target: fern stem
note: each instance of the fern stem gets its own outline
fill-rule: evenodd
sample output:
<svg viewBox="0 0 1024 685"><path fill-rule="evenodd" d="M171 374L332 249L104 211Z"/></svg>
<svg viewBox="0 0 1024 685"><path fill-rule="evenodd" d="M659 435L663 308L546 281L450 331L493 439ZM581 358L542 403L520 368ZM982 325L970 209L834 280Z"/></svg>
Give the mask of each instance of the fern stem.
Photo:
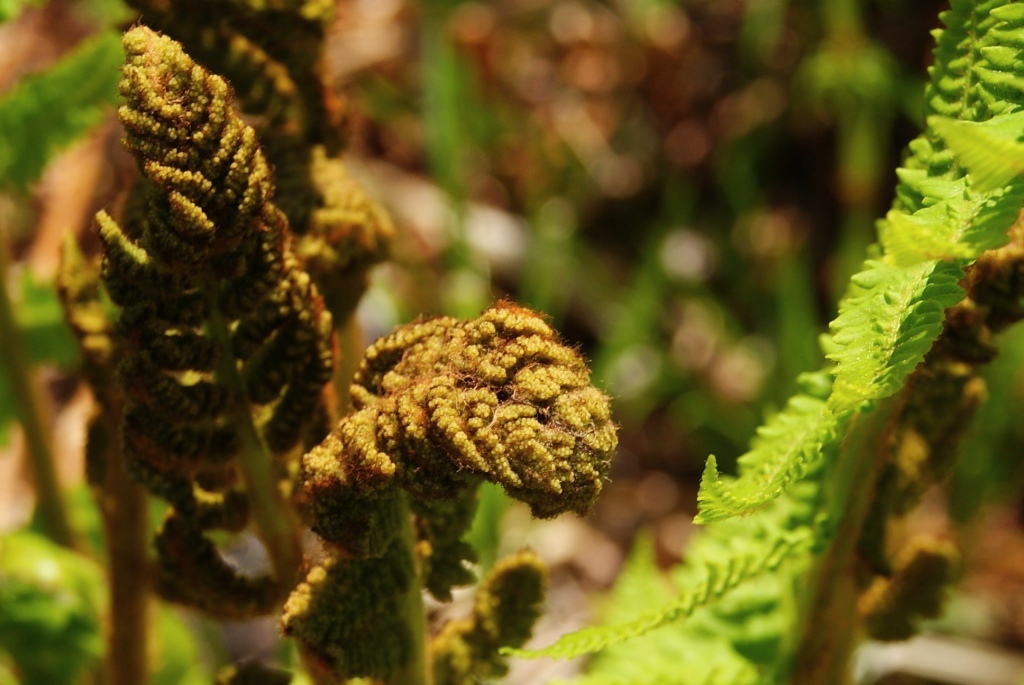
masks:
<svg viewBox="0 0 1024 685"><path fill-rule="evenodd" d="M15 318L13 306L8 291L8 243L6 230L0 225L0 357L15 399L15 411L23 429L29 465L38 500L38 505L47 534L58 544L70 548L75 547L75 537L68 519L56 474L55 460L43 412L41 398L30 374L30 364L26 354L21 331Z"/></svg>
<svg viewBox="0 0 1024 685"><path fill-rule="evenodd" d="M149 585L147 551L148 535L146 498L144 489L130 477L123 466L119 440L114 439L106 455L103 511L105 532L108 548L108 569L110 580L110 627L108 637L107 670L109 685L134 685L147 681L148 598ZM109 434L116 436L121 410L117 408L111 408L108 416Z"/></svg>
<svg viewBox="0 0 1024 685"><path fill-rule="evenodd" d="M336 409L336 416L347 416L353 409L351 398L349 389L359 365L365 347L361 330L354 313L343 322L335 321L335 328L340 348L337 362L332 381L337 400Z"/></svg>
<svg viewBox="0 0 1024 685"><path fill-rule="evenodd" d="M412 637L412 648L405 664L397 671L393 685L432 685L431 673L428 667L425 642L426 636L426 625L422 594L422 587L419 573L414 573L405 594L402 604L405 615L405 623ZM412 554L414 545L414 535L407 497L402 497L402 529L398 540L394 543L406 546Z"/></svg>
<svg viewBox="0 0 1024 685"><path fill-rule="evenodd" d="M276 578L280 583L290 586L294 581L300 565L300 548L293 513L281 495L273 471L273 454L256 426L249 408L248 394L234 357L228 326L216 297L218 290L212 279L208 279L205 286L210 314L208 321L208 331L220 350L218 357L217 374L232 396L229 406L229 414L242 442L241 466L258 534L265 546Z"/></svg>
<svg viewBox="0 0 1024 685"><path fill-rule="evenodd" d="M791 685L842 685L850 680L849 663L860 623L856 617L857 603L861 590L856 550L874 495L878 472L888 456L887 439L896 398L879 404L868 414L857 414L851 419L846 439L828 476L832 486L829 497L829 519L836 522L835 532L830 545L813 572L801 611L801 642L796 650Z"/></svg>

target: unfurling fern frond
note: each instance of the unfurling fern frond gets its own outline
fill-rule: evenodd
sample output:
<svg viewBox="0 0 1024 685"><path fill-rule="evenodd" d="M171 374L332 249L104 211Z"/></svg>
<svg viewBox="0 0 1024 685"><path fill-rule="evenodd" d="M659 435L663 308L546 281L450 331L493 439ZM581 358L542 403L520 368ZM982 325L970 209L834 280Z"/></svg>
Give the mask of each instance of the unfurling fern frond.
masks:
<svg viewBox="0 0 1024 685"><path fill-rule="evenodd" d="M471 616L466 619L448 622L431 645L435 685L474 685L482 680L504 675L508 668L499 654L502 650L521 646L529 637L535 622L541 613L547 584L547 569L533 552L522 551L516 554L498 561L492 568L477 592Z"/></svg>
<svg viewBox="0 0 1024 685"><path fill-rule="evenodd" d="M338 326L347 321L364 289L367 269L387 257L394 230L389 216L369 196L340 159L344 145L343 104L332 91L323 64L324 40L335 10L330 0L302 0L209 2L204 0L132 0L129 4L139 10L146 22L181 42L200 64L232 82L242 111L261 117L257 132L278 181L275 204L284 212L297 239L296 249L324 296Z"/></svg>
<svg viewBox="0 0 1024 685"><path fill-rule="evenodd" d="M127 102L118 112L126 131L125 146L135 156L143 177L120 225L103 212L97 217L104 246L104 279L109 294L122 309L117 330L125 352L119 374L127 399L122 430L127 467L153 492L170 501L175 512L165 525L163 540L182 539L183 530L199 541L205 529L244 526L245 510L238 450L259 450L264 443L279 457L278 477L285 477L289 455L307 430L332 369L331 321L316 290L294 256L286 218L272 203L271 173L253 132L234 110L229 85L196 65L174 41L139 26L124 36L127 61L119 90ZM213 547L200 553L212 563L197 566L223 576ZM179 588L170 595L197 603L194 589ZM167 583L197 582L185 575L167 574ZM263 611L268 603L239 603ZM246 427L255 425L257 445Z"/></svg>
<svg viewBox="0 0 1024 685"><path fill-rule="evenodd" d="M616 444L615 426L610 422L609 399L589 384L589 371L577 352L561 344L545 321L528 309L502 303L467 323L440 317L405 326L369 347L351 389L357 411L343 420L328 438L304 457L305 489L309 501L334 501L339 510L332 513L320 505L313 526L321 534L364 525L357 514L358 502L376 491L400 486L418 499L450 499L479 477L502 485L511 496L529 504L534 516L551 517L567 511L587 512L600 491ZM346 506L345 490L353 504Z"/></svg>
<svg viewBox="0 0 1024 685"><path fill-rule="evenodd" d="M529 504L534 515L548 518L567 511L586 513L601 490L617 440L609 414L609 399L590 384L588 369L578 352L564 345L540 315L509 303L501 303L469 322L440 317L405 325L369 346L351 389L355 408L327 438L303 457L301 499L311 527L323 539L330 561L291 596L284 625L341 678L367 676L387 679L391 673L355 654L348 631L334 627L334 611L341 611L353 626L371 625L380 607L355 602L343 609L329 609L329 601L342 601L342 589L364 595L359 578L376 572L392 578L399 549L415 549L420 573L413 588L425 587L440 599L449 599L452 587L473 580L465 564L473 558L472 548L462 539L472 522L478 485L485 479L502 485L510 495ZM440 682L461 683L501 671L498 648L521 645L536 617L543 584L538 561L525 552L497 566L478 597L474 618L445 628L435 652ZM409 590L395 585L396 594Z"/></svg>

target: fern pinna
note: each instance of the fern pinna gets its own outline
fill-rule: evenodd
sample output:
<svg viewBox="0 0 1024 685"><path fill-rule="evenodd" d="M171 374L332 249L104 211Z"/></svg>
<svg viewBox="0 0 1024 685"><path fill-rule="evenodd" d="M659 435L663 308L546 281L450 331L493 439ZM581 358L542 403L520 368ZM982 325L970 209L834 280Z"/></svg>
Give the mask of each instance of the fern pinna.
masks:
<svg viewBox="0 0 1024 685"><path fill-rule="evenodd" d="M699 492L697 522L710 524L690 550L676 579L687 592L646 616L565 636L552 646L520 655L569 657L604 649L581 683L680 683L833 682L845 668L856 628L850 618L859 603L867 628L881 640L907 636L919 615L933 612L955 556L938 542L918 541L894 563L885 539L886 520L912 509L925 488L947 472L964 427L982 397L975 369L994 355L990 334L1020 319L1022 237L1018 219L1024 197L1021 111L1024 107L1024 6L1000 0L955 0L943 15L927 92L928 129L912 143L901 170L893 207L878 225L879 237L861 271L853 277L823 347L829 365L802 380L807 391L795 397L758 432L735 477L721 475L710 457ZM644 587L648 603L663 595L651 567L641 577L624 580ZM898 623L906 628L887 635L873 627ZM864 593L872 576L883 582ZM910 576L939 580L915 584ZM643 633L636 643L618 643Z"/></svg>

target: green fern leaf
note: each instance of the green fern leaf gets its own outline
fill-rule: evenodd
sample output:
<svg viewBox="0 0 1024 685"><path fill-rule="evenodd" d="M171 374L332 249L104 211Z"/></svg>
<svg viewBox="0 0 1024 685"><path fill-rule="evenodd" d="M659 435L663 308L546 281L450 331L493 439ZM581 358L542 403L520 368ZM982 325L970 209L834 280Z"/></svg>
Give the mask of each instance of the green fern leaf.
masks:
<svg viewBox="0 0 1024 685"><path fill-rule="evenodd" d="M599 685L639 682L745 682L740 675L726 681L714 678L732 668L752 668L758 682L770 682L786 672L785 640L796 620L794 594L814 552L830 535L814 513L822 511L820 475L834 457L843 426L855 412L898 391L941 332L946 309L960 301L963 269L984 251L1001 246L1024 201L1024 182L1017 180L1017 139L1012 137L1012 116L1024 106L1024 81L1014 73L1024 44L1024 12L1020 5L996 9L1001 0L954 0L942 19L949 28L937 33L936 62L926 96L931 113L971 121L996 120L993 124L964 132L940 122L911 144L906 166L900 170L895 207L880 225L881 240L841 304L825 351L835 366L808 377L820 386L796 397L758 432L750 451L739 460L739 477L720 477L713 457L708 460L701 486L699 522L717 521L689 548L681 585L694 589L665 602L662 608L615 625L584 629L538 651L509 651L520 656L568 658L607 648L581 683ZM709 658L703 669L691 674L685 657L676 665L679 676L660 670L654 655L671 638L673 656L684 653L686 645L702 644ZM619 642L642 636L637 642L617 654ZM640 676L628 669L629 660L647 669ZM990 159L993 153L1010 157L1009 162ZM720 520L757 511L758 516ZM967 149L989 145L991 152ZM685 615L689 620L667 625Z"/></svg>
<svg viewBox="0 0 1024 685"><path fill-rule="evenodd" d="M709 561L702 568L699 579L691 590L682 593L658 610L647 612L629 621L610 626L589 627L563 636L552 645L538 650L508 649L502 650L503 654L528 658L548 658L569 659L599 651L633 638L643 635L693 613L696 609L706 606L747 581L775 570L787 559L807 552L813 544L812 530L806 528L790 532L780 532L767 547L759 546L749 553L726 556L721 562Z"/></svg>
<svg viewBox="0 0 1024 685"><path fill-rule="evenodd" d="M836 363L835 382L828 403L829 411L836 414L848 413L865 402L890 396L900 388L906 377L921 360L941 331L945 309L958 303L964 294L957 284L964 273L958 265L939 261L926 261L908 268L899 268L882 261L869 262L869 268L854 277L866 290L863 294L845 301L840 307L840 314L830 326L834 333L832 340L842 348L828 357Z"/></svg>
<svg viewBox="0 0 1024 685"><path fill-rule="evenodd" d="M24 78L0 102L0 153L0 189L23 191L38 178L53 155L89 130L99 122L106 108L116 103L116 89L123 57L119 37L111 31L89 41L45 71Z"/></svg>
<svg viewBox="0 0 1024 685"><path fill-rule="evenodd" d="M885 253L885 261L892 266L903 268L915 266L923 262L961 260L962 265L979 257L984 251L1001 247L1007 241L1007 228L1015 221L1022 198L1021 187L1002 183L999 187L988 191L986 182L977 183L973 175L953 181L934 179L922 180L917 184L927 205L912 214L893 209L879 225L880 237ZM986 164L984 160L968 160L957 153L957 165L970 168L971 163ZM1005 172L990 171L999 175Z"/></svg>
<svg viewBox="0 0 1024 685"><path fill-rule="evenodd" d="M835 438L852 413L867 403L894 395L923 358L942 329L945 310L961 300L963 268L984 251L1002 246L1024 200L1024 182L1008 184L1024 166L1024 145L1017 140L1024 115L1014 113L1024 105L1024 81L1016 73L1014 64L1024 45L1024 13L993 0L977 4L963 0L954 0L942 19L949 28L937 33L936 59L926 97L930 110L946 116L929 118L930 129L912 143L905 168L899 169L896 206L879 225L880 249L856 276L831 326L833 336L827 358L835 363L833 389L822 409L797 398L760 430L752 450L741 458L738 479L720 478L714 460L710 458L699 490L699 524L753 512L770 503L819 458L822 447ZM984 124L964 124L945 117L989 121Z"/></svg>
<svg viewBox="0 0 1024 685"><path fill-rule="evenodd" d="M1016 47L1020 37L1014 31L1017 11L1004 0L951 0L949 10L939 15L945 28L937 32L934 65L929 69L930 83L926 90L926 102L930 113L978 122L994 115L1019 110L1024 102L1024 81L1014 80L1013 66L1005 59L987 49L993 47ZM990 56L996 56L996 62L989 62Z"/></svg>
<svg viewBox="0 0 1024 685"><path fill-rule="evenodd" d="M658 683L664 685L754 685L759 679L757 668L736 652L729 643L714 636L698 635L671 625L659 628L644 636L641 642L615 646L601 652L588 664L587 674L572 681L574 685L635 685L639 683ZM606 619L608 623L629 620L635 613L635 607L660 605L671 601L671 593L665 577L655 563L653 542L649 534L639 534L624 567L616 581ZM565 685L564 681L556 681L551 685Z"/></svg>

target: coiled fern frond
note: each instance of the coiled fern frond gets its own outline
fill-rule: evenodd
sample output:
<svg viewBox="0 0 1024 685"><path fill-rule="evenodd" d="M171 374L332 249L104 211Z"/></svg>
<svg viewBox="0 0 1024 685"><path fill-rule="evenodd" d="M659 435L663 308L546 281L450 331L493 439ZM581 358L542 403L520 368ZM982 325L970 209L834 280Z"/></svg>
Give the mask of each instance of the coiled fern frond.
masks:
<svg viewBox="0 0 1024 685"><path fill-rule="evenodd" d="M374 639L379 611L394 611L384 585L397 595L423 586L439 599L450 600L452 586L470 583L473 577L466 565L476 556L463 538L473 520L477 488L484 479L502 485L511 496L528 504L535 516L550 517L568 511L586 513L601 490L618 439L609 415L609 399L590 384L588 369L578 352L564 345L539 314L509 303L499 303L474 320L460 321L446 317L422 320L400 327L368 348L351 389L355 411L341 420L335 430L302 458L301 500L310 525L324 543L326 561L316 565L289 600L283 625L342 678L366 676L388 679L407 656L404 628L391 627ZM438 683L463 683L503 671L499 649L523 644L537 615L545 581L535 556L525 553L498 565L481 592L473 618L447 627L435 646ZM390 664L370 660L355 647L369 641L402 659ZM328 611L327 607L358 586L359 599ZM365 582L379 600L364 604ZM413 550L415 561L398 550ZM334 620L353 627L341 630Z"/></svg>
<svg viewBox="0 0 1024 685"><path fill-rule="evenodd" d="M241 460L243 450L277 454L276 477L285 479L293 449L305 439L318 439L315 418L322 415L320 393L332 372L331 320L317 291L293 253L287 220L272 202L273 188L270 171L252 128L241 122L227 82L196 65L173 40L138 26L124 35L127 60L119 89L126 102L118 111L126 132L125 146L135 157L143 177L119 225L103 211L97 217L104 246L104 281L113 301L122 308L117 330L125 353L118 372L127 398L121 436L129 470L153 492L169 501L174 509L157 546L192 555L188 561L166 559L163 581L172 586L182 581L172 564L193 563L220 577L225 571L207 545L173 543L211 528L240 529L247 518ZM216 601L224 612L247 604ZM187 599L190 593L170 590L169 595Z"/></svg>
<svg viewBox="0 0 1024 685"><path fill-rule="evenodd" d="M529 504L535 517L551 517L567 511L587 512L600 492L617 441L607 398L589 383L589 372L577 352L559 343L553 330L534 312L509 304L499 304L474 320L463 322L439 317L404 326L369 347L351 390L357 411L342 421L326 440L303 457L305 497L315 503L314 530L330 539L362 548L370 528L371 509L364 506L368 499L384 498L398 486L420 500L451 499L479 478L500 484L513 497Z"/></svg>
<svg viewBox="0 0 1024 685"><path fill-rule="evenodd" d="M211 71L227 78L237 92L240 109L261 118L256 130L277 179L276 205L284 212L297 239L297 249L340 326L352 312L365 286L366 270L387 257L394 231L390 217L372 200L341 159L345 141L343 101L333 93L323 63L324 41L335 11L330 0L236 0L213 2L206 0L130 0L147 23L179 40L198 62Z"/></svg>
<svg viewBox="0 0 1024 685"><path fill-rule="evenodd" d="M472 685L484 679L505 675L507 667L499 655L500 650L519 647L529 638L534 623L540 615L547 585L547 569L533 552L525 550L498 561L490 571L477 592L472 613L468 618L447 623L431 645L435 683L450 685Z"/></svg>

